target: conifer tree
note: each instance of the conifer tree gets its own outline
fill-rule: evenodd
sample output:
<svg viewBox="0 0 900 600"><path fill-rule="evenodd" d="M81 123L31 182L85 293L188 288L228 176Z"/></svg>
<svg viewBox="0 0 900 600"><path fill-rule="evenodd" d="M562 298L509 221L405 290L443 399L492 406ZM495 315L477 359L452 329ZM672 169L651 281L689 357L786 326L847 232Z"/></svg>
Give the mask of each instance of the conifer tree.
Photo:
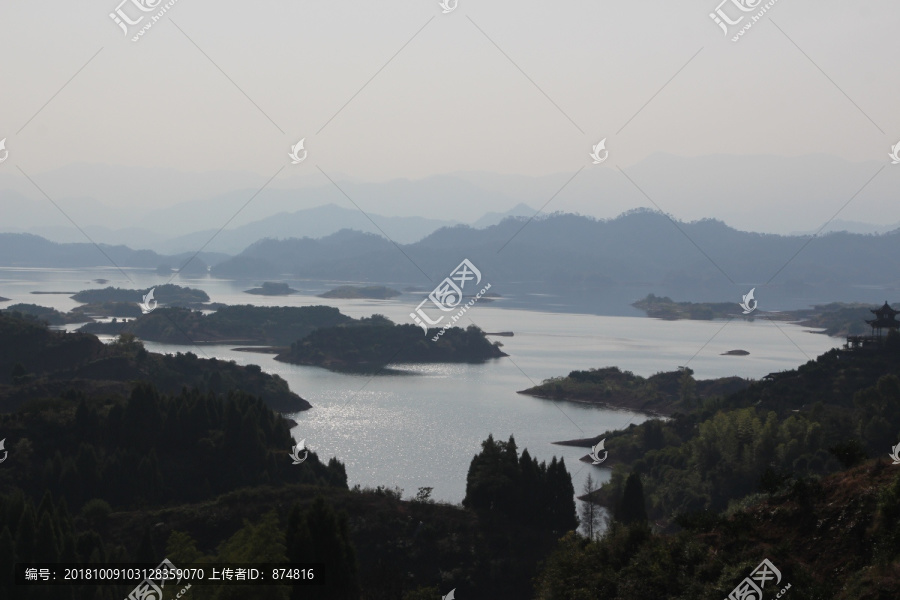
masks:
<svg viewBox="0 0 900 600"><path fill-rule="evenodd" d="M301 518L298 504L293 508L289 519L287 557L292 561L323 563L327 569L326 577L329 585L322 587L309 587L295 586L291 598L295 600L300 598L312 600L356 600L359 594L358 569L355 550L350 539L346 514L337 514L329 503L323 497L317 497Z"/></svg>
<svg viewBox="0 0 900 600"><path fill-rule="evenodd" d="M30 562L34 560L34 544L37 526L35 522L35 516L33 506L30 501L27 501L18 523L16 530L16 557L19 562Z"/></svg>
<svg viewBox="0 0 900 600"><path fill-rule="evenodd" d="M37 531L37 535L35 540L34 557L33 561L42 562L57 562L59 559L59 549L57 537L53 530L52 517L52 513L48 511L41 516Z"/></svg>
<svg viewBox="0 0 900 600"><path fill-rule="evenodd" d="M616 509L615 519L624 524L641 524L646 525L648 521L642 484L640 478L639 474L632 472L627 479L625 485L622 498Z"/></svg>

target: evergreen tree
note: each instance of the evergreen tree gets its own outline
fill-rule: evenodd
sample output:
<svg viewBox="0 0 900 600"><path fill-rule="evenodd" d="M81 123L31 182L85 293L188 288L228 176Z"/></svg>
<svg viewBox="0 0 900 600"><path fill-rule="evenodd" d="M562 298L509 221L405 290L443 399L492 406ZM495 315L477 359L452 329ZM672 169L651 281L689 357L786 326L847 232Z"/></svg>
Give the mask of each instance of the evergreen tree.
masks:
<svg viewBox="0 0 900 600"><path fill-rule="evenodd" d="M46 512L53 512L54 504L51 495L49 491L45 491L42 497L42 499L38 507L36 515L36 519L40 520Z"/></svg>
<svg viewBox="0 0 900 600"><path fill-rule="evenodd" d="M292 561L321 563L325 564L328 585L323 587L309 587L295 586L291 598L296 599L302 598L313 600L355 600L359 597L358 569L355 550L350 539L348 521L345 513L338 515L327 501L321 497L317 497L301 518L299 504L293 507L289 521L287 556Z"/></svg>
<svg viewBox="0 0 900 600"><path fill-rule="evenodd" d="M57 534L59 542L60 554L59 562L67 562L71 563L78 562L75 539L75 531L65 498L61 498L55 510L55 519L57 526Z"/></svg>
<svg viewBox="0 0 900 600"><path fill-rule="evenodd" d="M555 455L547 469L547 487L550 493L550 513L551 517L548 524L550 529L559 535L571 530L577 529L578 523L574 495L574 487L570 476L565 466L564 457L557 461Z"/></svg>
<svg viewBox="0 0 900 600"><path fill-rule="evenodd" d="M582 501L581 514L581 524L585 531L589 540L593 540L599 535L602 524L602 513L600 507L593 502L590 497L597 488L591 474L589 472L582 490L587 499Z"/></svg>
<svg viewBox="0 0 900 600"><path fill-rule="evenodd" d="M624 524L633 524L646 525L648 520L643 489L639 474L633 472L627 478L623 492L622 498L616 509L615 519Z"/></svg>
<svg viewBox="0 0 900 600"><path fill-rule="evenodd" d="M53 530L52 513L48 511L44 513L39 522L35 543L34 554L34 560L37 562L57 562L59 559L59 549L57 537Z"/></svg>
<svg viewBox="0 0 900 600"><path fill-rule="evenodd" d="M146 563L156 565L162 560L154 546L150 529L146 527L139 545L133 557L133 561L139 563Z"/></svg>
<svg viewBox="0 0 900 600"><path fill-rule="evenodd" d="M16 531L16 557L19 562L32 562L34 559L34 545L37 526L35 522L35 516L33 507L30 501L27 502L19 520Z"/></svg>

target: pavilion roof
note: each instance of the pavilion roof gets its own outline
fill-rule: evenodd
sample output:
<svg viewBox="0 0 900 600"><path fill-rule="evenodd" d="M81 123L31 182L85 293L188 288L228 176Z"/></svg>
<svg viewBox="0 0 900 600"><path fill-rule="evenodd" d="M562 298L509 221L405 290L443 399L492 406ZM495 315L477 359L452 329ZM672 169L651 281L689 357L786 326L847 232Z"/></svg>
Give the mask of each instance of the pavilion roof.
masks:
<svg viewBox="0 0 900 600"><path fill-rule="evenodd" d="M900 321L890 318L884 318L880 317L872 320L866 320L866 323L875 328L900 328Z"/></svg>
<svg viewBox="0 0 900 600"><path fill-rule="evenodd" d="M900 313L900 311L895 310L885 301L884 305L878 309L870 309L870 311L880 317L887 316L893 317Z"/></svg>

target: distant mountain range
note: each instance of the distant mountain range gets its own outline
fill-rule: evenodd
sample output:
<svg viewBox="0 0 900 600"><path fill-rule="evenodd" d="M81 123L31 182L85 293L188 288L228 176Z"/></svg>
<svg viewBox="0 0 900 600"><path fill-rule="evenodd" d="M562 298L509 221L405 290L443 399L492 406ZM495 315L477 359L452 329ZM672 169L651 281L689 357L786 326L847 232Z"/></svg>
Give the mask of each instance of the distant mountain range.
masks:
<svg viewBox="0 0 900 600"><path fill-rule="evenodd" d="M885 168L880 161L856 163L830 156L718 155L687 157L658 153L633 164L613 164L542 176L466 172L373 182L359 181L337 172L328 173L333 183L317 173L279 177L272 181L253 173L185 173L170 169L77 165L31 175L52 202L15 170L0 171L0 209L9 217L0 224L0 232L34 233L58 242L81 242L84 238L75 223L98 243L148 248L167 254L194 251L223 228L206 250L235 254L263 237L323 237L344 228L380 233L379 228L398 243L414 243L443 226L465 224L478 228L495 224L504 216L531 216L539 208L609 218L638 207L658 208L686 221L712 217L741 230L783 233L815 231L838 213L826 231L843 228L851 232L881 231L900 221L896 190L900 184L900 169Z"/></svg>
<svg viewBox="0 0 900 600"><path fill-rule="evenodd" d="M0 267L41 268L79 268L100 266L105 267L113 266L154 269L164 265L179 270L196 252L189 252L172 255L162 255L150 250L135 250L123 245L114 246L103 244L94 245L90 243L56 243L32 234L1 233L0 238ZM229 258L227 255L202 251L187 267L186 271L196 273L200 270L205 272L207 265L216 264Z"/></svg>
<svg viewBox="0 0 900 600"><path fill-rule="evenodd" d="M150 247L159 252L170 254L192 252L205 247L206 251L236 255L262 238L320 238L347 229L379 234L383 232L398 243L413 243L443 227L460 224L456 221L432 219L420 217L388 217L374 213L365 214L357 208L345 208L332 203L312 208L280 213L230 229L206 229L170 237L142 228L113 229L101 226L85 227L83 232L71 226L53 225L35 226L23 231L18 227L16 232L36 234L59 243L76 243L85 241L85 232L92 240L113 245L129 244L133 246ZM532 216L537 211L521 203L506 212L488 212L473 223L474 228L482 228L496 224L509 216ZM209 222L195 217L192 223Z"/></svg>
<svg viewBox="0 0 900 600"><path fill-rule="evenodd" d="M307 280L365 282L430 290L466 257L479 268L494 293L515 295L544 294L562 298L580 297L589 307L607 300L626 305L652 292L683 301L728 301L757 288L756 298L770 310L782 302L781 311L829 301L881 302L900 286L900 229L883 235L832 233L819 236L787 236L742 232L713 219L684 224L656 211L635 210L608 221L578 215L558 213L531 219L511 217L483 229L462 225L441 228L418 242L401 245L373 233L345 230L320 238L261 239L233 257L208 252L198 257L211 266L213 277L256 281ZM56 244L38 237L19 234L0 234L0 266L65 267L108 265L106 258L91 244ZM103 246L104 252L120 266L154 268L163 263L176 267L191 254L167 255L120 246Z"/></svg>
<svg viewBox="0 0 900 600"><path fill-rule="evenodd" d="M260 240L238 255L213 267L213 276L229 278L275 278L284 277L410 284L429 288L444 279L463 258L473 261L499 294L512 289L536 293L591 296L609 293L612 288L659 291L681 300L705 301L735 297L758 286L757 298L774 299L846 300L881 301L882 290L892 290L900 284L900 230L878 236L834 232L817 238L741 232L713 219L683 224L655 211L637 210L607 221L569 214L556 214L531 220L510 218L499 224L480 230L465 226L443 228L416 243L398 247L382 237L347 230L321 239Z"/></svg>

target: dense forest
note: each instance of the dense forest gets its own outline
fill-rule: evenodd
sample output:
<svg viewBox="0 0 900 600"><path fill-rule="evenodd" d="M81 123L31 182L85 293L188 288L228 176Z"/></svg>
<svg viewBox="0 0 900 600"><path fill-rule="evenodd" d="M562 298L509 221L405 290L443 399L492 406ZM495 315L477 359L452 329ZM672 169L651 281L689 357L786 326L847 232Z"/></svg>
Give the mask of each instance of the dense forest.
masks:
<svg viewBox="0 0 900 600"><path fill-rule="evenodd" d="M164 355L147 352L133 335L124 334L111 344L103 344L93 334L53 332L44 323L29 315L3 312L0 316L0 410L14 410L27 401L58 397L71 390L80 391L91 397L128 394L135 380L152 381L161 392L177 393L184 387L195 387L216 392L241 391L257 396L275 410L296 411L309 409L310 404L289 389L286 381L279 376L266 374L256 365L240 366L231 361L201 358L191 352Z"/></svg>
<svg viewBox="0 0 900 600"><path fill-rule="evenodd" d="M765 587L765 599L788 587L785 598L797 600L885 600L900 597L900 467L887 456L900 441L900 337L892 333L881 346L829 352L795 370L708 394L688 370L647 378L601 369L576 373L572 380L613 377L620 387L678 391L672 415L604 434L613 477L600 487L589 478L576 507L571 477L564 461L539 462L514 442L487 438L469 465L464 502L457 506L434 502L427 486L404 498L403 489L348 487L345 467L336 457L323 462L313 451L301 465L291 465L290 423L254 393L204 379L212 361L186 359L185 374L197 369L192 383L173 390L160 387L165 371L146 369L125 386L88 390L65 378L0 413L0 431L10 455L0 466L0 598L121 599L130 591L120 586L9 587L10 566L16 561L55 560L97 565L136 561L156 563L167 557L177 565L225 562L313 562L326 564L327 586L192 587L181 599L296 598L415 600L445 596L452 588L460 599L636 600L726 597L766 559L779 570L778 588ZM0 387L7 396L71 362L136 357L144 348L127 336L101 350L89 335L57 333L24 316L0 316Z"/></svg>
<svg viewBox="0 0 900 600"><path fill-rule="evenodd" d="M154 292L154 299L161 304L174 305L186 305L210 302L208 294L204 291L199 289L180 286L173 284L165 284L151 288L134 290L110 287L99 289L83 290L73 295L72 299L84 303L119 302L139 303L152 289Z"/></svg>
<svg viewBox="0 0 900 600"><path fill-rule="evenodd" d="M304 338L292 344L289 351L276 356L276 360L297 364L316 365L335 370L378 371L390 363L463 362L476 363L508 355L501 351L499 342L490 342L483 331L473 325L465 329L455 327L445 330L437 341L431 340L440 330L430 328L426 337L418 326L411 324L395 324L380 314L345 325L317 329Z"/></svg>
<svg viewBox="0 0 900 600"><path fill-rule="evenodd" d="M88 323L79 330L88 333L117 335L123 332L130 332L144 340L176 344L190 344L204 342L260 344L285 346L306 336L315 329L353 322L352 318L342 314L337 308L325 306L273 307L246 305L220 306L215 312L209 314L180 307L161 307L128 323Z"/></svg>
<svg viewBox="0 0 900 600"><path fill-rule="evenodd" d="M649 414L670 415L678 411L684 412L693 409L699 400L720 397L744 389L750 385L750 381L735 376L709 380L695 380L691 368L685 368L670 372L661 372L645 378L614 366L584 371L571 371L567 377L551 378L534 387L523 390L517 393L543 398L572 400L605 406L625 408Z"/></svg>

